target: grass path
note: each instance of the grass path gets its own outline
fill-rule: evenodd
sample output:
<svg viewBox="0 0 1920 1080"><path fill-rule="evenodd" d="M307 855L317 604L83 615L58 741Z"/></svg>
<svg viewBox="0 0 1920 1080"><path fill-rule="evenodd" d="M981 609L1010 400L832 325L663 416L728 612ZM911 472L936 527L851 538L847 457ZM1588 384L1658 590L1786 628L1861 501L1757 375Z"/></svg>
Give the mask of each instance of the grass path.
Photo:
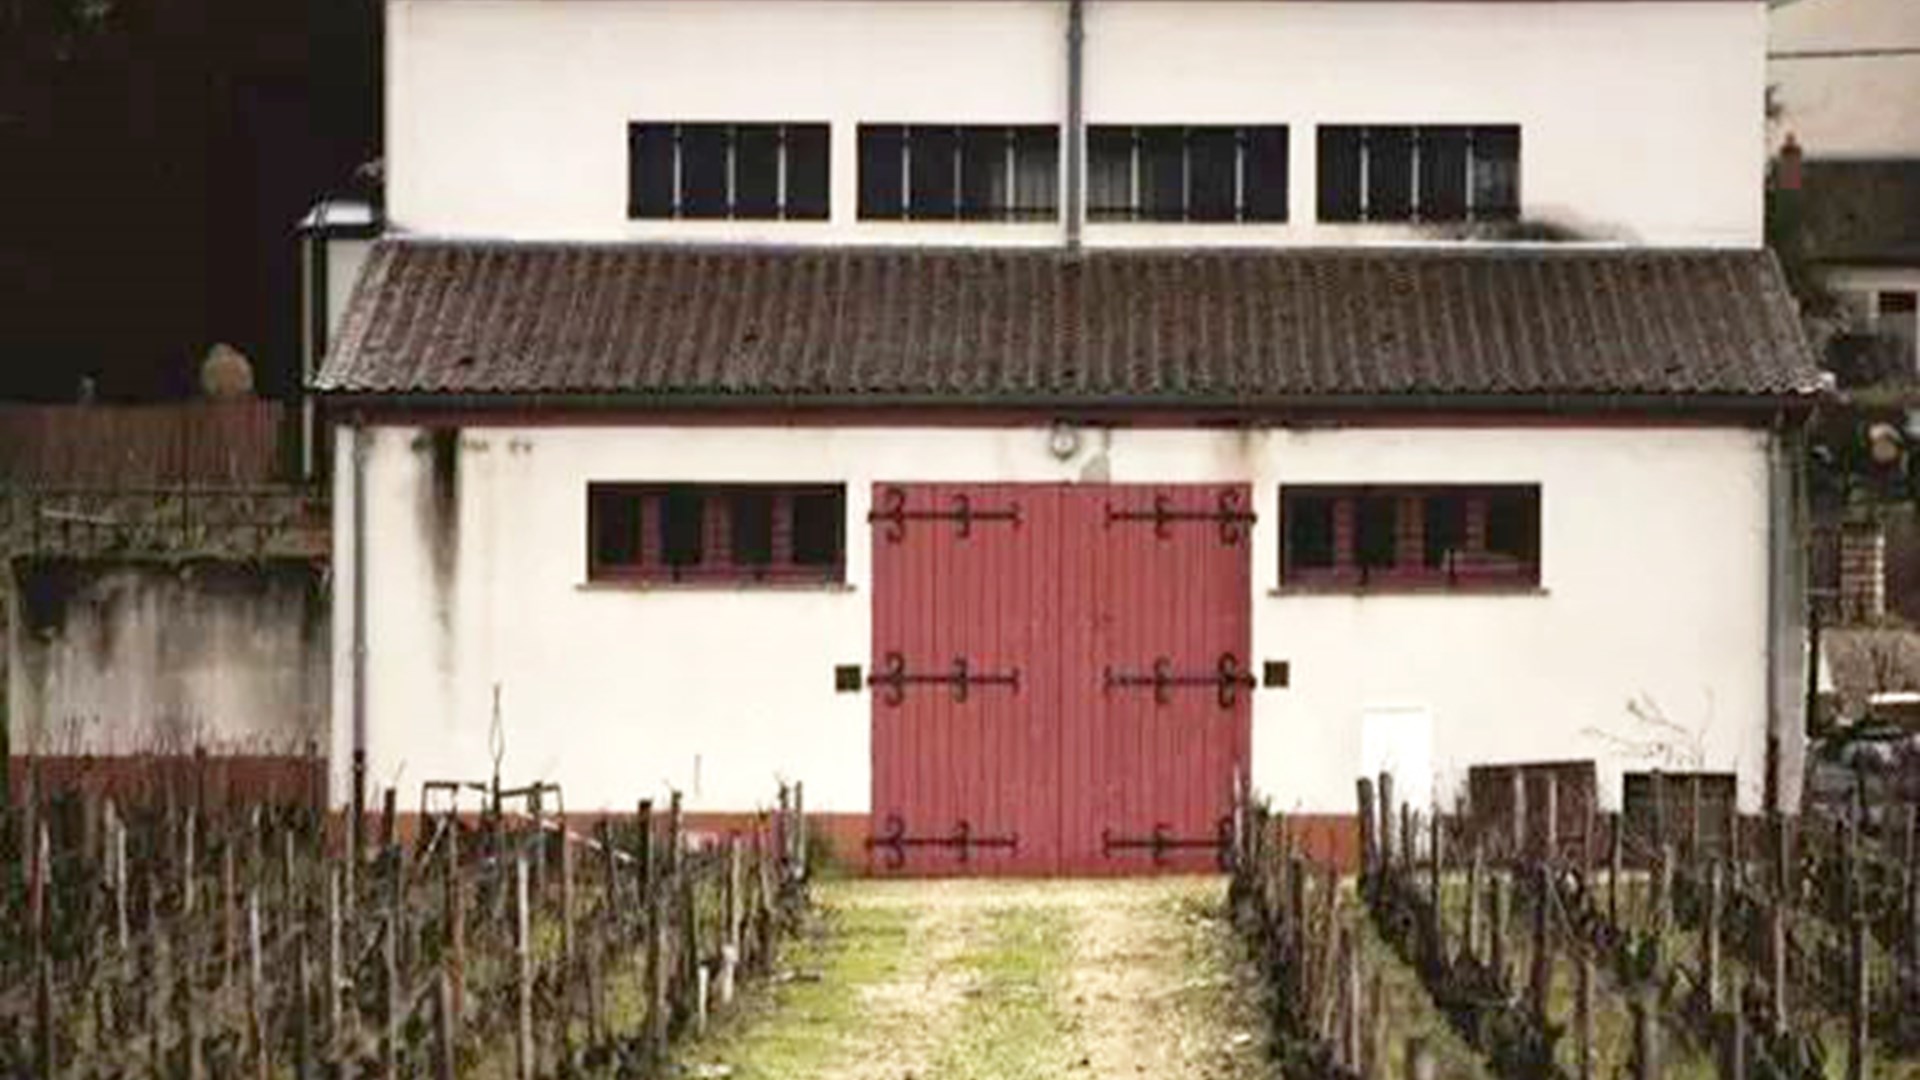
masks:
<svg viewBox="0 0 1920 1080"><path fill-rule="evenodd" d="M808 939L785 956L782 966L798 975L757 994L680 1059L688 1074L755 1080L1001 1080L1153 1077L1157 1080L1253 1080L1271 1076L1257 987L1223 916L1224 885L1217 879L1184 878L1093 882L839 882L817 889L818 923Z"/></svg>

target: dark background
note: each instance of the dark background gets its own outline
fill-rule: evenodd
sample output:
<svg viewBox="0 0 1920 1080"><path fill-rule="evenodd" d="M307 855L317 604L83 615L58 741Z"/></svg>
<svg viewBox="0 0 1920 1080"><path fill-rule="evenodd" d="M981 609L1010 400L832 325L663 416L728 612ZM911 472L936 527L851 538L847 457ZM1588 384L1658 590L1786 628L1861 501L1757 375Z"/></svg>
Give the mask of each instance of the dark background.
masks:
<svg viewBox="0 0 1920 1080"><path fill-rule="evenodd" d="M298 220L323 193L371 193L355 176L379 148L380 0L0 0L0 399L73 400L82 376L92 375L102 401L188 396L196 390L198 360L214 342L227 342L251 357L260 393L284 398L298 388Z"/></svg>

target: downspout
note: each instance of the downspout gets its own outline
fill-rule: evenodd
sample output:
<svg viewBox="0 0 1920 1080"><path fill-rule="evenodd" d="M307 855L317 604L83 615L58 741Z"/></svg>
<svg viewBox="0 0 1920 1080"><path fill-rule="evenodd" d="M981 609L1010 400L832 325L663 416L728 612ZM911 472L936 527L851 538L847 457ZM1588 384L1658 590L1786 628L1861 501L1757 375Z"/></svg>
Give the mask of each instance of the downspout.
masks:
<svg viewBox="0 0 1920 1080"><path fill-rule="evenodd" d="M366 625L367 603L367 499L365 494L368 456L367 429L362 418L356 417L353 427L352 559L353 563L352 622L352 694L351 713L352 735L352 785L348 841L350 853L357 855L362 837L362 819L365 802L367 727L367 665L368 651Z"/></svg>
<svg viewBox="0 0 1920 1080"><path fill-rule="evenodd" d="M1083 0L1068 0L1066 153L1065 246L1069 254L1078 254L1081 244L1084 186L1083 180L1084 130L1083 103L1084 39Z"/></svg>
<svg viewBox="0 0 1920 1080"><path fill-rule="evenodd" d="M1809 637L1805 552L1802 541L1805 512L1801 465L1804 433L1783 415L1768 434L1768 463L1767 701L1769 724L1766 741L1765 810L1770 814L1798 814L1805 758L1806 726L1813 707L1818 665L1817 639Z"/></svg>

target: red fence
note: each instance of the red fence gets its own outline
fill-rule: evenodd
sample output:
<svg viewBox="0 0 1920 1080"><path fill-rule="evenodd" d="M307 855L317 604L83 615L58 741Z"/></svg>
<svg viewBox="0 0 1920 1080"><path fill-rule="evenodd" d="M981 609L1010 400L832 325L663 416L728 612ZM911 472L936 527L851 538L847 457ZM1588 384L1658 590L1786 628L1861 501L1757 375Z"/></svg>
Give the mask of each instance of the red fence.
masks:
<svg viewBox="0 0 1920 1080"><path fill-rule="evenodd" d="M248 400L229 402L188 402L148 405L0 405L0 483L42 486L256 485L288 478L298 413L275 401Z"/></svg>

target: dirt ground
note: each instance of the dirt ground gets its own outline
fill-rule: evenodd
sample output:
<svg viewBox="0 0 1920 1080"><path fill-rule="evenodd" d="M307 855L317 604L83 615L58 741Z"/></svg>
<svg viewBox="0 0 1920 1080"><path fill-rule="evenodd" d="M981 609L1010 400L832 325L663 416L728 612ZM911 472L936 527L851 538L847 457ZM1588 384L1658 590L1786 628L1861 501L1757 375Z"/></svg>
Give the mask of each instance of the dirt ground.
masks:
<svg viewBox="0 0 1920 1080"><path fill-rule="evenodd" d="M784 979L754 996L681 1057L686 1076L844 1080L984 1080L1151 1077L1157 1080L1247 1080L1278 1075L1269 1060L1257 984L1224 917L1225 882L1217 877L1082 882L872 881L831 883L817 888L818 926L783 959Z"/></svg>

